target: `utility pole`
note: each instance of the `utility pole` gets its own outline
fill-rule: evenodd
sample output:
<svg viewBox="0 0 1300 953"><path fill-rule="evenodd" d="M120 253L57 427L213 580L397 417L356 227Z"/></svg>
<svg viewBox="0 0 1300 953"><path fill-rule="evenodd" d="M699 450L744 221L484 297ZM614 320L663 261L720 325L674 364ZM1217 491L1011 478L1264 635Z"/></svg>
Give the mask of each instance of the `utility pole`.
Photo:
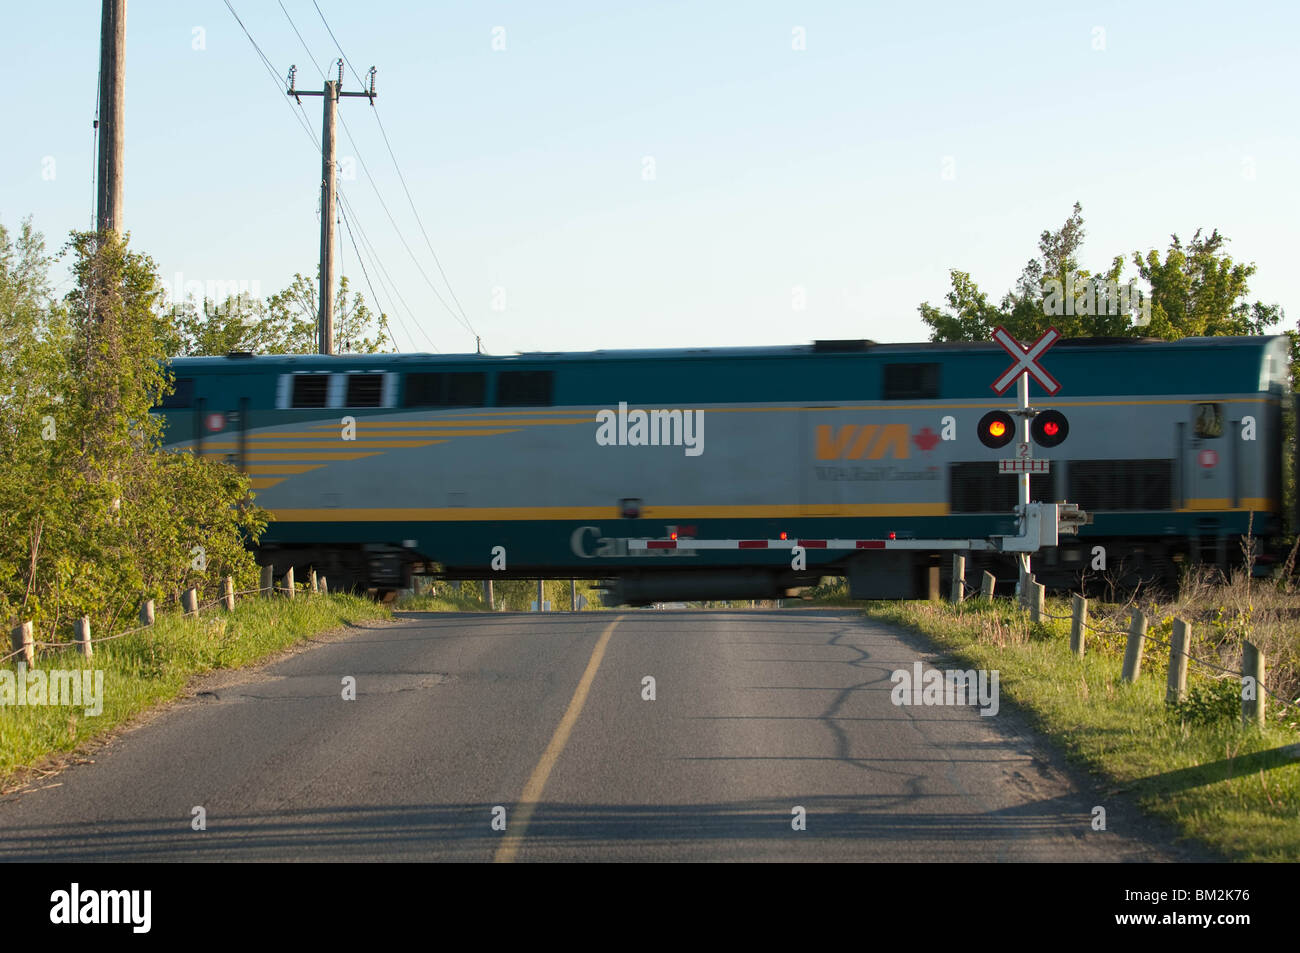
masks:
<svg viewBox="0 0 1300 953"><path fill-rule="evenodd" d="M295 90L294 82L296 66L290 67L288 93L301 103L300 96L323 96L321 207L320 282L318 325L319 354L333 354L334 235L335 219L336 131L338 98L347 96L367 97L373 106L375 95L375 68L371 66L369 90L360 92L342 92L342 83L344 64L341 58L337 61L338 77L336 81L326 80L321 92Z"/></svg>
<svg viewBox="0 0 1300 953"><path fill-rule="evenodd" d="M123 231L122 198L122 180L124 137L124 93L126 0L102 0L98 166L98 178L96 230L101 234L112 232L120 236Z"/></svg>

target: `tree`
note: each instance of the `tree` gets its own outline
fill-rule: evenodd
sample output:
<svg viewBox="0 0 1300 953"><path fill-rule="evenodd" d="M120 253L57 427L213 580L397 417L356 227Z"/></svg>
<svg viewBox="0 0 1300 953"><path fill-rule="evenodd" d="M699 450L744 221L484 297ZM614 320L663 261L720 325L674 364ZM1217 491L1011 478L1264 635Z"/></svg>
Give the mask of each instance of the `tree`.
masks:
<svg viewBox="0 0 1300 953"><path fill-rule="evenodd" d="M171 383L164 359L170 324L159 307L160 283L153 262L113 234L73 233L63 253L72 255L75 287L60 304L50 300L42 241L27 222L16 244L0 229L0 340L13 348L0 361L5 409L0 457L6 476L0 483L0 610L11 621L32 620L46 641L54 639L82 614L90 616L94 630L108 632L144 598L175 594L188 585L214 587L222 575L233 575L244 586L256 580L256 566L245 544L259 537L268 514L249 503L249 479L228 465L160 451L160 422L149 412Z"/></svg>
<svg viewBox="0 0 1300 953"><path fill-rule="evenodd" d="M995 306L967 272L952 269L947 311L924 302L918 308L935 341L989 340L996 326L1003 326L1019 340L1033 340L1053 325L1067 337L1114 336L1150 336L1171 339L1197 335L1260 334L1284 317L1279 305L1247 304L1248 281L1257 266L1234 263L1222 250L1227 240L1214 231L1203 240L1199 230L1186 250L1175 235L1163 262L1158 252L1133 253L1133 262L1148 288L1138 288L1135 280L1123 281L1124 256L1115 256L1106 269L1092 272L1079 268L1078 253L1085 235L1081 205L1077 202L1064 224L1056 231L1043 231L1039 241L1039 257L1028 262L1014 288Z"/></svg>
<svg viewBox="0 0 1300 953"><path fill-rule="evenodd" d="M263 301L244 295L231 295L222 303L205 298L200 305L189 299L169 311L173 329L169 337L169 354L176 356L219 355L239 350L262 354L308 354L317 352L318 283L296 273L293 282L286 288ZM386 314L371 312L360 293L352 293L350 301L348 278L341 275L335 301L334 332L335 350L340 353L377 353L384 350L384 340L391 341Z"/></svg>

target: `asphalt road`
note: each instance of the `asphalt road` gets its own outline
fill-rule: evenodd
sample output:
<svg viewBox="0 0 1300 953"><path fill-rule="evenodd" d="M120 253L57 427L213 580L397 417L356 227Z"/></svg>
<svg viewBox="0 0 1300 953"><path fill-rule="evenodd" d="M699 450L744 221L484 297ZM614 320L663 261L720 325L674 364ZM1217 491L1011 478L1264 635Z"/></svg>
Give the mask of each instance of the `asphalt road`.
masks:
<svg viewBox="0 0 1300 953"><path fill-rule="evenodd" d="M629 610L621 613L457 615L413 614L393 623L344 630L259 670L215 675L195 694L122 733L83 762L0 798L0 860L340 860L547 861L571 860L1150 861L1205 858L1171 846L1169 835L1116 796L1104 794L1049 751L1005 701L992 718L969 706L901 706L891 703L890 673L922 660L927 667L950 668L918 639L845 610L710 612ZM1107 831L1092 830L1093 806L1106 807ZM356 678L356 700L343 700L344 676ZM192 829L194 807L205 809L206 831ZM496 807L504 809L505 831L492 826ZM655 700L646 700L645 677L654 678ZM803 808L806 829L795 830L796 808Z"/></svg>

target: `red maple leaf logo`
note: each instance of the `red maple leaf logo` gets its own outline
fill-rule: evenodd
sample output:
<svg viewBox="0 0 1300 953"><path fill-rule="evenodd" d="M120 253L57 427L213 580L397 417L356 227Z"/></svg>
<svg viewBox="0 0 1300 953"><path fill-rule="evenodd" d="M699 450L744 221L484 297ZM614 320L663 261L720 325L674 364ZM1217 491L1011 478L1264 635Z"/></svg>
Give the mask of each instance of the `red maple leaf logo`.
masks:
<svg viewBox="0 0 1300 953"><path fill-rule="evenodd" d="M927 426L911 439L920 449L928 453L939 443L941 438Z"/></svg>

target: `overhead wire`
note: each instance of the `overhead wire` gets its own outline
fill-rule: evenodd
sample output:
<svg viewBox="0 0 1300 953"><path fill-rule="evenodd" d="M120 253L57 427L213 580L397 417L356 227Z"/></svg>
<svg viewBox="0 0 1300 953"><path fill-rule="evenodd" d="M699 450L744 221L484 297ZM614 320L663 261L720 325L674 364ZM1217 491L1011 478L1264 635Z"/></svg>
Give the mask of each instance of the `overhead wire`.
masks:
<svg viewBox="0 0 1300 953"><path fill-rule="evenodd" d="M351 226L340 202L339 208L342 219L349 238L352 243L365 281L372 297L380 311L381 318L386 317L382 303L379 297L375 292L356 242L351 230ZM386 322L380 326L384 327L396 352L401 353L391 331Z"/></svg>
<svg viewBox="0 0 1300 953"><path fill-rule="evenodd" d="M340 115L339 120L369 183L400 241L437 300L449 314L472 334L477 335L473 327L467 320L456 313L447 303L411 248L383 197L351 132L345 117ZM280 7L310 59L315 63L315 58L282 2ZM325 71L316 65L322 79L326 79ZM353 210L353 219L358 220ZM419 320L413 318L420 327Z"/></svg>
<svg viewBox="0 0 1300 953"><path fill-rule="evenodd" d="M372 103L373 111L383 139L412 211L426 244L451 297L455 303L471 332L476 333L447 276L426 230L388 137L376 104ZM313 5L346 65L363 89L365 83L350 62L317 2L313 0Z"/></svg>

